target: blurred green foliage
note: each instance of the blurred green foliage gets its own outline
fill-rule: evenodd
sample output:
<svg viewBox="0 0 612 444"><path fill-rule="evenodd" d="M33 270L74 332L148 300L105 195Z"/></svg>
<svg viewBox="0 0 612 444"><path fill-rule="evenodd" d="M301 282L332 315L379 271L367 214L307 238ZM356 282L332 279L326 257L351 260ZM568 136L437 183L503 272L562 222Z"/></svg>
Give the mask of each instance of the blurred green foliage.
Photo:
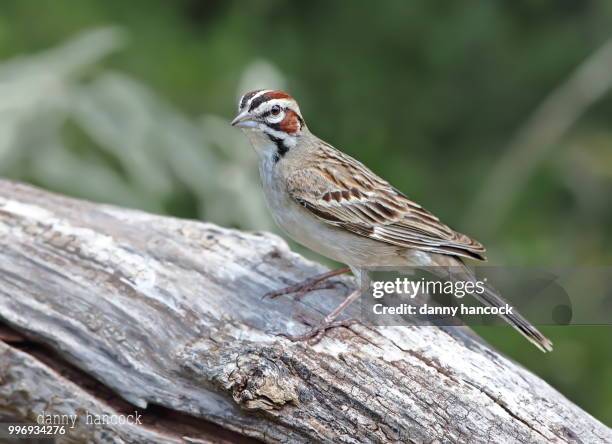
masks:
<svg viewBox="0 0 612 444"><path fill-rule="evenodd" d="M240 171L254 168L253 154L214 115L229 119L235 111L237 91L244 82L244 72L257 60L268 60L283 73L313 132L364 162L458 230L472 235L487 245L492 263L515 265L612 265L612 94L604 93L550 148L549 155L539 161L498 225L486 225L491 214L473 205L483 186L511 187L488 176L539 105L612 36L612 2L604 0L428 1L335 1L284 2L279 0L237 1L4 0L0 6L0 60L56 47L79 32L106 25L119 26L126 36L125 46L100 62L86 65L79 72L75 98L60 125L62 144L41 153L29 141L0 161L0 173L70 194L251 228L269 228L266 216L258 213L259 197L248 195L252 208L243 212L217 203L202 187L237 197L241 189L231 189L227 176L244 186L256 176ZM555 343L555 352L544 357L510 329L479 328L479 332L499 348L540 375L599 419L612 426L612 360L610 327L543 328ZM130 143L108 143L123 134L115 127L90 125L136 107L125 116L144 115L149 123ZM27 128L41 129L34 114L27 120ZM141 158L128 158L136 139ZM166 154L171 150L189 154L181 160ZM48 163L59 158L60 168L50 173ZM80 165L88 165L87 175L79 174Z"/></svg>

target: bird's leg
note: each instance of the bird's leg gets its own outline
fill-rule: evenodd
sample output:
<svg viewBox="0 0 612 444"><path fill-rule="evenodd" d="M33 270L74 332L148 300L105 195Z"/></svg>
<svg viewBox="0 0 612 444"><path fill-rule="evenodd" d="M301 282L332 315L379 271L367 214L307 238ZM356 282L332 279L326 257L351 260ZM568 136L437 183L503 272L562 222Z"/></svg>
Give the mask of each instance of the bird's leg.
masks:
<svg viewBox="0 0 612 444"><path fill-rule="evenodd" d="M338 321L335 320L342 312L345 309L360 296L361 292L360 290L355 290L345 298L343 302L324 318L324 320L316 327L304 334L298 335L280 334L295 342L302 341L307 341L311 344L316 344L324 335L327 330L333 328L344 326L348 326L357 323L358 319L353 319Z"/></svg>
<svg viewBox="0 0 612 444"><path fill-rule="evenodd" d="M350 267L346 267L320 274L305 280L305 281L289 286L279 290L271 291L265 294L263 298L275 298L286 294L295 293L295 299L298 300L307 293L315 290L324 289L330 289L334 287L334 283L325 281L330 278L350 271Z"/></svg>

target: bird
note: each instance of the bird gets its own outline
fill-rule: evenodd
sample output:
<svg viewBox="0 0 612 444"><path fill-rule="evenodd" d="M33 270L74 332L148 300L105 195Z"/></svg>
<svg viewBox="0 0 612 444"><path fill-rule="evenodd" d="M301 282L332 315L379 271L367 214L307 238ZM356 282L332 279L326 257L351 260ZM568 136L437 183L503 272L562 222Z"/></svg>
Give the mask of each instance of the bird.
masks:
<svg viewBox="0 0 612 444"><path fill-rule="evenodd" d="M270 89L247 91L238 101L238 113L230 124L243 131L257 155L260 176L266 203L276 224L295 241L321 255L347 265L272 293L273 297L292 292L303 293L320 287L329 278L350 270L359 282L368 282L368 270L372 267L450 267L461 270L461 275L469 279L476 279L466 260L485 261L485 248L479 242L454 230L360 162L317 137L308 129L296 100L285 91ZM302 335L284 335L295 341L319 341L328 329L346 324L337 320L343 310L361 296L359 290L349 294L343 302L310 331ZM516 311L509 313L502 318L544 352L552 350L552 342ZM484 293L473 295L483 304L494 307L503 307L507 302L489 285Z"/></svg>

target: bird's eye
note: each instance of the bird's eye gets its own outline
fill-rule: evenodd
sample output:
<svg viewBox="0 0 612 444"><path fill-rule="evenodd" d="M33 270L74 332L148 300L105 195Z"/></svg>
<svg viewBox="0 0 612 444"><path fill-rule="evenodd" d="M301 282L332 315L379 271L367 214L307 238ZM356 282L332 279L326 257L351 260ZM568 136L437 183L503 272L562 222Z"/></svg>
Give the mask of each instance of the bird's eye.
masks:
<svg viewBox="0 0 612 444"><path fill-rule="evenodd" d="M281 107L278 105L274 105L271 109L270 111L272 116L277 116L279 115L281 111Z"/></svg>

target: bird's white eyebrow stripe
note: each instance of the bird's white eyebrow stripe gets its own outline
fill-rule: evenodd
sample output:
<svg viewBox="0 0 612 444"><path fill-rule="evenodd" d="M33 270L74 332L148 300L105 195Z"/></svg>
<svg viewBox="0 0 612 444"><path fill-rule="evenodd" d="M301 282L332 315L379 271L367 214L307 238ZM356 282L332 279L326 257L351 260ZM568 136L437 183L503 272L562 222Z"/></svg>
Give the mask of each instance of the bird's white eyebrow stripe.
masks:
<svg viewBox="0 0 612 444"><path fill-rule="evenodd" d="M257 98L267 93L272 92L272 90L261 90L252 96L245 105L244 107L245 109L249 109L253 101Z"/></svg>
<svg viewBox="0 0 612 444"><path fill-rule="evenodd" d="M254 90L256 91L251 91L244 94L241 97L238 104L238 109L241 110L247 108L248 108L248 106L254 98L266 93L266 92L271 90Z"/></svg>
<svg viewBox="0 0 612 444"><path fill-rule="evenodd" d="M274 105L278 105L282 108L286 108L290 109L295 112L299 115L296 109L295 111L293 104L295 103L289 99L271 99L266 101L265 101L258 105L256 109L250 110L250 112L255 113L262 113L271 109Z"/></svg>

